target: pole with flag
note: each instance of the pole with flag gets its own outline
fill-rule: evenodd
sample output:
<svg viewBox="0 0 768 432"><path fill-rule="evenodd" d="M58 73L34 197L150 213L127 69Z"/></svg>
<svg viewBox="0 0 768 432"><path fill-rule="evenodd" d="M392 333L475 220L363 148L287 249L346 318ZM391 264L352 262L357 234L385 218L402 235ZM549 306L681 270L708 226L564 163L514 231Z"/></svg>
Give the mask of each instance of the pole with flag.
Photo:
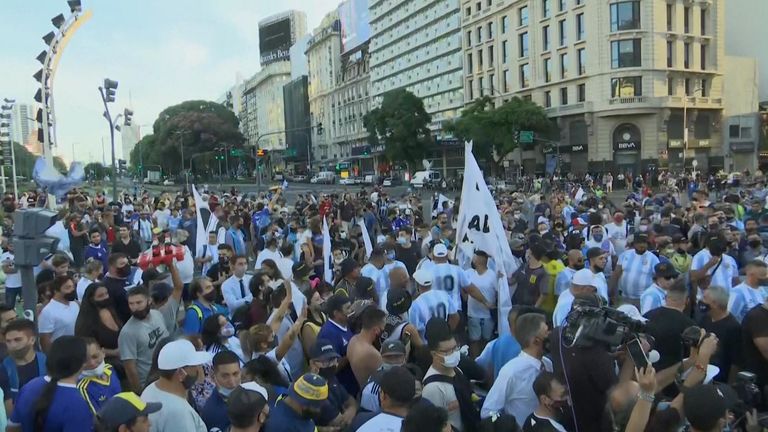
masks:
<svg viewBox="0 0 768 432"><path fill-rule="evenodd" d="M204 250L203 246L207 244L208 240L208 233L216 231L218 224L218 220L217 218L210 209L208 202L202 198L194 184L193 183L192 188L195 205L197 222L196 239L196 244L195 257L201 257Z"/></svg>
<svg viewBox="0 0 768 432"><path fill-rule="evenodd" d="M333 270L331 256L331 242L328 224L326 219L324 216L323 221L322 233L323 237L322 249L323 257L323 273L324 279L328 284L333 284Z"/></svg>
<svg viewBox="0 0 768 432"><path fill-rule="evenodd" d="M366 259L367 261L372 253L373 249L371 238L369 234L364 219L360 224L364 244L366 253Z"/></svg>
<svg viewBox="0 0 768 432"><path fill-rule="evenodd" d="M497 293L499 334L508 334L510 330L506 324L508 314L511 309L511 295L508 282L508 276L514 273L518 268L513 258L507 237L494 199L485 181L482 173L472 152L472 143L468 141L465 145L465 166L463 183L456 235L458 262L463 263L471 263L471 254L476 250L482 250L491 256L492 260L489 264L489 270L500 273Z"/></svg>

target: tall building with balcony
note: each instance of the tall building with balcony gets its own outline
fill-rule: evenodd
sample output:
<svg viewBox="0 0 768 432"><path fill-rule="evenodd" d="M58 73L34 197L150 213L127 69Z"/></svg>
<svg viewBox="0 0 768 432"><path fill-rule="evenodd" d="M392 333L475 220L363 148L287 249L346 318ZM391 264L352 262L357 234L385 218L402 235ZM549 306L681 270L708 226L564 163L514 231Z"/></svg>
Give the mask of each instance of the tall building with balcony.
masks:
<svg viewBox="0 0 768 432"><path fill-rule="evenodd" d="M515 95L541 104L560 127L560 135L552 148L539 143L519 149L513 157L528 172L543 172L546 158L544 150L560 157L560 167L564 172L615 171L638 173L667 168L680 170L684 163L688 168L695 159L699 170L724 166L724 152L720 130L723 110L724 26L724 0L626 0L622 1L554 0L461 0L465 104L483 95L491 95L498 105Z"/></svg>
<svg viewBox="0 0 768 432"><path fill-rule="evenodd" d="M246 82L243 87L243 97L245 101L245 117L240 121L248 145L271 151L273 166L280 152L285 150L285 128L283 86L291 80L291 65L289 61L281 61L268 64Z"/></svg>
<svg viewBox="0 0 768 432"><path fill-rule="evenodd" d="M442 166L445 171L463 167L463 146L442 131L443 122L454 120L464 106L463 83L461 22L460 7L461 0L425 0L419 1L369 0L371 30L370 53L370 79L374 105L379 104L383 94L391 90L403 88L422 98L427 112L431 114L433 122L431 126L438 146L429 158L437 162L436 166ZM484 6L487 0L479 0Z"/></svg>
<svg viewBox="0 0 768 432"><path fill-rule="evenodd" d="M314 161L322 167L336 157L338 152L334 151L330 128L331 120L331 95L334 90L341 71L341 26L337 11L336 10L326 15L307 43L306 54L308 66L308 88L310 119L310 124L314 126L322 123L323 127L322 133L318 134L318 128L307 129L306 133L310 135L313 148Z"/></svg>

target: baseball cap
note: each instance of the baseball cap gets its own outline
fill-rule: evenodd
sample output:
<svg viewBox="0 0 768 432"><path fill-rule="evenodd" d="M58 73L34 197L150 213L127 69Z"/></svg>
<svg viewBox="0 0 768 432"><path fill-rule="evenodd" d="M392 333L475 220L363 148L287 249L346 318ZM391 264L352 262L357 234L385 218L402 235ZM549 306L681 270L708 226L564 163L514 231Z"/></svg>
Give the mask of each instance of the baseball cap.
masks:
<svg viewBox="0 0 768 432"><path fill-rule="evenodd" d="M687 243L688 241L687 237L683 235L679 234L675 234L674 236L673 234L672 241L674 243Z"/></svg>
<svg viewBox="0 0 768 432"><path fill-rule="evenodd" d="M636 306L629 304L623 304L616 309L622 312L635 321L646 322L649 320L643 316L640 312Z"/></svg>
<svg viewBox="0 0 768 432"><path fill-rule="evenodd" d="M421 269L414 272L413 277L417 284L424 286L432 286L432 274L428 271L424 269Z"/></svg>
<svg viewBox="0 0 768 432"><path fill-rule="evenodd" d="M97 417L102 424L112 429L117 429L121 425L126 425L138 417L146 416L161 410L162 404L158 402L153 402L147 403L143 401L133 392L123 392L115 395L104 403L98 412Z"/></svg>
<svg viewBox="0 0 768 432"><path fill-rule="evenodd" d="M184 338L167 343L161 350L158 357L158 369L167 371L181 368L187 366L196 366L205 364L211 361L211 357L210 353L203 351L197 351L192 343Z"/></svg>
<svg viewBox="0 0 768 432"><path fill-rule="evenodd" d="M517 249L525 245L526 241L525 236L521 233L514 233L511 235L510 244L510 248L513 249Z"/></svg>
<svg viewBox="0 0 768 432"><path fill-rule="evenodd" d="M292 267L292 272L293 276L296 280L300 280L309 276L314 272L306 263L302 262L296 262Z"/></svg>
<svg viewBox="0 0 768 432"><path fill-rule="evenodd" d="M587 254L587 258L591 260L592 259L608 254L608 252L604 251L602 248L598 247L593 247L588 249Z"/></svg>
<svg viewBox="0 0 768 432"><path fill-rule="evenodd" d="M573 274L572 280L572 284L577 285L587 286L591 286L596 287L595 276L590 269L584 268L577 271Z"/></svg>
<svg viewBox="0 0 768 432"><path fill-rule="evenodd" d="M391 340L383 344L381 348L381 353L382 357L391 356L402 356L406 355L406 348L403 343L398 340Z"/></svg>
<svg viewBox="0 0 768 432"><path fill-rule="evenodd" d="M448 254L448 250L444 244L440 243L438 243L433 247L433 251L432 252L434 257L442 258L447 256Z"/></svg>
<svg viewBox="0 0 768 432"><path fill-rule="evenodd" d="M399 315L405 312L409 309L412 300L410 295L406 289L389 289L387 293L387 303L386 308L389 313Z"/></svg>
<svg viewBox="0 0 768 432"><path fill-rule="evenodd" d="M268 394L266 389L260 385L254 382L248 382L240 385L232 391L227 399L227 413L229 417L236 417L257 414L262 411L268 400Z"/></svg>
<svg viewBox="0 0 768 432"><path fill-rule="evenodd" d="M647 234L642 233L638 233L633 236L633 244L642 243L648 243L649 239Z"/></svg>
<svg viewBox="0 0 768 432"><path fill-rule="evenodd" d="M340 263L342 277L346 276L353 272L360 265L352 258L346 258Z"/></svg>
<svg viewBox="0 0 768 432"><path fill-rule="evenodd" d="M341 357L335 350L331 342L326 339L317 339L310 353L310 359L313 360L325 361L335 359L337 359Z"/></svg>
<svg viewBox="0 0 768 432"><path fill-rule="evenodd" d="M395 366L384 373L381 378L380 385L380 389L395 401L404 404L410 402L415 396L415 378L407 368L400 366Z"/></svg>
<svg viewBox="0 0 768 432"><path fill-rule="evenodd" d="M686 417L691 426L699 430L710 430L714 428L719 420L726 416L727 406L727 402L722 390L711 384L702 384L693 387L684 392L683 407Z"/></svg>
<svg viewBox="0 0 768 432"><path fill-rule="evenodd" d="M665 278L674 278L680 275L671 264L666 262L658 263L654 268L655 276Z"/></svg>
<svg viewBox="0 0 768 432"><path fill-rule="evenodd" d="M307 373L297 379L289 389L288 395L304 407L317 408L321 407L328 397L328 386L326 380L320 376L312 373Z"/></svg>

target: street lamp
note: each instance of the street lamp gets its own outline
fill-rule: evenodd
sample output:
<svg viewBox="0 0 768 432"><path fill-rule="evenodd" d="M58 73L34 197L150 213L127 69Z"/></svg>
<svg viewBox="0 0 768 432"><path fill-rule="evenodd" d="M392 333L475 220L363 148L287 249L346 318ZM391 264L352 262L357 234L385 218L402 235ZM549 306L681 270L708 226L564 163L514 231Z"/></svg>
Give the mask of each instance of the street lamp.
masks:
<svg viewBox="0 0 768 432"><path fill-rule="evenodd" d="M685 169L686 155L688 147L688 141L689 131L687 117L687 104L689 96L694 96L698 92L703 92L704 88L702 87L696 87L691 93L691 95L686 94L683 99L684 103L683 110L683 148L684 148L682 160L682 170L685 174Z"/></svg>
<svg viewBox="0 0 768 432"><path fill-rule="evenodd" d="M116 165L115 142L115 125L124 114L119 114L113 119L109 111L109 103L115 102L116 98L116 90L118 87L118 82L107 78L104 78L103 85L98 87L105 110L103 114L109 125L110 132L111 150L112 173L113 201L117 202L118 198L117 181L117 177L118 171Z"/></svg>

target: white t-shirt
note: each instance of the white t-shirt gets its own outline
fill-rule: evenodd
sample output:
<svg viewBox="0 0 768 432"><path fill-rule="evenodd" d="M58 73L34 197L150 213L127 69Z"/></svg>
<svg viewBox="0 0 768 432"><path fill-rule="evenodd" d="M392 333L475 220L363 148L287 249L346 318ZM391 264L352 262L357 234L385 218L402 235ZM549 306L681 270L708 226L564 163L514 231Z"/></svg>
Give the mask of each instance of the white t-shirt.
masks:
<svg viewBox="0 0 768 432"><path fill-rule="evenodd" d="M153 217L157 222L157 226L162 229L168 229L168 221L171 215L171 210L165 209L163 210L157 210L153 213Z"/></svg>
<svg viewBox="0 0 768 432"><path fill-rule="evenodd" d="M184 259L181 261L177 261L175 258L174 261L179 272L179 276L183 284L191 283L194 277L194 258L188 246L184 245Z"/></svg>
<svg viewBox="0 0 768 432"><path fill-rule="evenodd" d="M22 285L20 272L17 271L16 273L6 273L6 279L5 284L7 288L20 288ZM0 263L8 261L10 265L13 265L15 258L13 252L3 252L0 256Z"/></svg>
<svg viewBox="0 0 768 432"><path fill-rule="evenodd" d="M52 334L52 341L64 335L74 335L75 323L80 309L78 302L70 301L67 305L55 300L51 300L42 310L39 317L38 329L41 334Z"/></svg>
<svg viewBox="0 0 768 432"><path fill-rule="evenodd" d="M488 268L481 276L476 270L473 269L466 272L470 282L476 286L490 304L496 304L496 295L498 288L498 281L497 274ZM476 300L470 296L467 301L467 313L469 317L478 318L491 318L490 310L481 304Z"/></svg>
<svg viewBox="0 0 768 432"><path fill-rule="evenodd" d="M465 288L470 285L466 272L458 266L448 263L438 263L432 269L432 290L444 291L450 295L454 302L458 310L461 310L461 291Z"/></svg>
<svg viewBox="0 0 768 432"><path fill-rule="evenodd" d="M278 260L282 258L282 254L278 251L272 251L266 248L259 253L255 264L255 268L261 268L263 261L269 259L273 261L277 264Z"/></svg>
<svg viewBox="0 0 768 432"><path fill-rule="evenodd" d="M162 409L148 416L151 423L151 431L155 432L168 431L208 432L208 429L199 415L185 399L170 393L158 389L155 381L145 388L141 395L141 399L145 402L160 402L162 405Z"/></svg>
<svg viewBox="0 0 768 432"><path fill-rule="evenodd" d="M88 287L91 284L95 282L83 276L79 280L76 289L78 300L83 301L85 292Z"/></svg>
<svg viewBox="0 0 768 432"><path fill-rule="evenodd" d="M276 263L279 270L283 278L288 280L292 280L293 276L292 272L292 268L294 261L289 257L285 257L279 259Z"/></svg>
<svg viewBox="0 0 768 432"><path fill-rule="evenodd" d="M359 427L356 431L359 432L397 432L401 431L402 427L403 418L387 413L382 412L370 419Z"/></svg>

